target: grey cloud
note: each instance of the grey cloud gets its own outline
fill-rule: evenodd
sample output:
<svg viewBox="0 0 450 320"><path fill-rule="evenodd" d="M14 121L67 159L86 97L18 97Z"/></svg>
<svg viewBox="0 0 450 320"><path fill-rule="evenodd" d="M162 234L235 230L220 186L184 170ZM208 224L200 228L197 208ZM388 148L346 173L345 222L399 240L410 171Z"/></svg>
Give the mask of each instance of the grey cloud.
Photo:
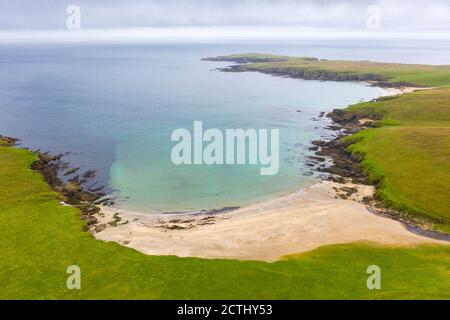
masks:
<svg viewBox="0 0 450 320"><path fill-rule="evenodd" d="M332 1L328 0L164 0L132 0L128 1L110 0L0 0L0 29L57 29L64 28L67 15L65 11L68 5L75 4L81 6L83 27L88 28L162 27L183 26L291 26L337 28L356 28L364 25L367 17L367 6L375 4L382 8L384 25L393 29L414 30L420 29L433 30L450 30L450 0L444 0L341 0Z"/></svg>

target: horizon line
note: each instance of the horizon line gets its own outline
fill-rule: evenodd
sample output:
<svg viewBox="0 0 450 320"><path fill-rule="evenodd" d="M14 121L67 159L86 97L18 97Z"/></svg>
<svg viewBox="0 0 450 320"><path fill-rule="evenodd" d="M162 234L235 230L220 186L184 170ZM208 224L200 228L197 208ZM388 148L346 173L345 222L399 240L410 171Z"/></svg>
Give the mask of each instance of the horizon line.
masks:
<svg viewBox="0 0 450 320"><path fill-rule="evenodd" d="M314 39L411 39L450 40L450 33L442 31L429 31L423 32L398 30L394 31L386 29L374 30L364 29L356 30L295 27L239 26L203 26L201 27L155 27L133 28L110 28L106 29L94 28L76 30L60 29L50 29L30 30L22 29L0 30L0 43L76 42L97 41L103 42L118 41L186 41L199 40L291 40Z"/></svg>

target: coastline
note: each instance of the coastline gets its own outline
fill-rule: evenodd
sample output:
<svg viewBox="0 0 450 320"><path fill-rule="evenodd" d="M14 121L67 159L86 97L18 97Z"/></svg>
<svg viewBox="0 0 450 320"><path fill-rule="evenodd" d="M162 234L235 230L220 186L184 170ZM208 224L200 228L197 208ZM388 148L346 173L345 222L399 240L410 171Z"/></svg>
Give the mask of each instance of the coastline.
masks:
<svg viewBox="0 0 450 320"><path fill-rule="evenodd" d="M432 87L412 87L408 86L394 87L380 87L376 86L376 83L366 82L362 82L360 83L364 84L377 87L382 93L383 94L379 97L385 97L402 95L403 94L412 93L416 91L435 89Z"/></svg>
<svg viewBox="0 0 450 320"><path fill-rule="evenodd" d="M414 245L426 243L449 243L426 237L408 224L378 210L373 202L374 189L353 178L354 172L348 172L345 177L336 172L322 171L335 176L335 181L320 181L295 193L260 203L239 208L225 208L221 210L207 210L193 214L142 215L98 205L111 199L101 200L106 195L99 188L96 193L84 192L82 185L91 175L76 175L65 185L56 180L59 158L39 153L40 161L34 169L39 171L53 188L61 194L63 204L77 207L81 212L81 218L97 239L116 242L150 255L174 255L182 257L217 258L249 260L275 261L286 255L305 252L327 245L357 242L373 242L384 245ZM336 122L332 111L328 116L337 124L332 131L339 131L337 139L315 145L320 153L327 142L331 148L343 152L342 146L331 144L344 135L369 127L372 123L370 119L352 119L347 124L345 119L341 122ZM378 82L358 81L363 84L380 88L380 97L393 96L429 88L410 87L399 83L395 86L377 86ZM318 156L334 158L333 154L319 153Z"/></svg>
<svg viewBox="0 0 450 320"><path fill-rule="evenodd" d="M373 242L384 245L449 244L444 240L432 239L435 234L420 229L406 221L401 221L377 208L373 200L375 188L341 176L333 181L319 181L292 194L264 202L224 212L200 212L196 214L146 215L118 210L111 207L102 207L96 218L99 222L92 231L97 240L112 241L150 255L169 255L215 259L259 260L273 262L287 255L310 251L322 246L355 242ZM402 87L380 87L381 97L404 94L428 88ZM365 123L360 123L359 127L363 128ZM322 156L331 154L318 154Z"/></svg>
<svg viewBox="0 0 450 320"><path fill-rule="evenodd" d="M287 255L305 252L327 245L360 242L371 242L383 245L402 246L413 246L423 244L448 244L448 242L431 239L409 232L402 223L373 213L368 205L363 203L364 199L373 195L374 187L351 184L340 184L328 181L321 181L290 195L239 209L230 213L215 215L199 215L195 216L139 215L122 212L118 214L114 209L103 207L98 218L100 223L112 223L99 232L94 233L95 238L105 241L112 241L137 250L149 255L191 257L220 259L258 260L272 262L276 261Z"/></svg>

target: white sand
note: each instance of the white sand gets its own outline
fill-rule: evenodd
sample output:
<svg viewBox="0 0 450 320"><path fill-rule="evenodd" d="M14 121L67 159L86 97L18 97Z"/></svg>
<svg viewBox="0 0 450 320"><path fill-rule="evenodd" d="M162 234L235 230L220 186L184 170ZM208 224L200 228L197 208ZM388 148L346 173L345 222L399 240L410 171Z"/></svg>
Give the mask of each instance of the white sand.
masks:
<svg viewBox="0 0 450 320"><path fill-rule="evenodd" d="M173 255L184 257L217 258L249 260L275 261L286 255L304 252L326 245L350 243L360 241L367 241L385 245L416 245L428 243L436 243L449 244L446 242L433 240L410 233L401 223L372 214L363 204L356 201L337 199L333 188L340 188L344 186L329 182L319 182L292 195L240 209L229 214L218 215L214 218L205 216L184 216L138 215L121 212L120 216L129 223L107 229L94 235L98 239L117 242L150 255ZM373 187L359 186L360 192L352 199L357 200L373 193ZM103 211L105 223L118 211L106 207ZM206 222L214 224L199 225ZM177 231L176 228L188 228Z"/></svg>
<svg viewBox="0 0 450 320"><path fill-rule="evenodd" d="M435 89L435 87L398 87L394 88L379 88L382 93L382 96L396 96L400 95L414 92L419 91Z"/></svg>

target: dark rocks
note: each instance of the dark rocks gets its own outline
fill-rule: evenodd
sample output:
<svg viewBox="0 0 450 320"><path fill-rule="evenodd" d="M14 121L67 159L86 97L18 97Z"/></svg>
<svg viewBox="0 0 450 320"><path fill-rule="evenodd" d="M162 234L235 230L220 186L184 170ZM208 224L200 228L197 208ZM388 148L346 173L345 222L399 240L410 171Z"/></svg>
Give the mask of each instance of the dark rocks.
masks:
<svg viewBox="0 0 450 320"><path fill-rule="evenodd" d="M11 137L0 135L0 146L15 146L19 140L19 139Z"/></svg>
<svg viewBox="0 0 450 320"><path fill-rule="evenodd" d="M74 174L79 170L81 169L79 168L72 168L68 170L64 173L64 176L68 176Z"/></svg>
<svg viewBox="0 0 450 320"><path fill-rule="evenodd" d="M91 232L95 233L99 233L105 230L106 230L107 226L106 224L95 224L97 225L93 225L91 229Z"/></svg>
<svg viewBox="0 0 450 320"><path fill-rule="evenodd" d="M216 218L211 216L206 217L202 218L198 224L198 225L202 226L207 225L213 225L215 222Z"/></svg>
<svg viewBox="0 0 450 320"><path fill-rule="evenodd" d="M185 230L188 228L180 225L169 225L165 227L165 229L170 230Z"/></svg>
<svg viewBox="0 0 450 320"><path fill-rule="evenodd" d="M82 220L86 222L87 226L90 227L98 223L98 220L93 216L84 216L83 215Z"/></svg>
<svg viewBox="0 0 450 320"><path fill-rule="evenodd" d="M115 227L117 227L122 220L122 219L119 215L118 213L115 213L113 217L114 220L109 222L108 225Z"/></svg>
<svg viewBox="0 0 450 320"><path fill-rule="evenodd" d="M327 180L341 184L345 184L347 181L347 179L341 176L337 175L329 175L326 177L326 181Z"/></svg>
<svg viewBox="0 0 450 320"><path fill-rule="evenodd" d="M38 158L43 165L46 165L50 163L51 162L56 162L60 160L61 160L64 155L65 154L60 154L54 155L47 153L40 153L39 151L38 156Z"/></svg>
<svg viewBox="0 0 450 320"><path fill-rule="evenodd" d="M334 111L328 114L328 117L332 119L334 123L339 124L359 124L357 115L354 113L339 109L335 109Z"/></svg>
<svg viewBox="0 0 450 320"><path fill-rule="evenodd" d="M414 87L414 85L410 83L404 82L393 82L381 81L378 81L372 85L374 86L388 88L392 88L409 87Z"/></svg>
<svg viewBox="0 0 450 320"><path fill-rule="evenodd" d="M95 178L96 174L96 171L94 170L89 170L87 171L82 175L83 179L91 179Z"/></svg>
<svg viewBox="0 0 450 320"><path fill-rule="evenodd" d="M60 161L63 155L62 154L58 155L50 155L46 153L37 153L38 160L31 165L31 169L32 169L41 173L45 181L57 191L61 191L60 190L62 186L62 181L58 178L58 173L60 166Z"/></svg>
<svg viewBox="0 0 450 320"><path fill-rule="evenodd" d="M82 204L78 207L85 213L85 215L89 216L93 216L99 213L100 212L100 208L94 205L88 204Z"/></svg>
<svg viewBox="0 0 450 320"><path fill-rule="evenodd" d="M347 197L350 197L355 194L358 193L358 188L354 187L355 188L348 187L344 187L339 190L343 192L344 192Z"/></svg>
<svg viewBox="0 0 450 320"><path fill-rule="evenodd" d="M367 178L362 169L361 164L362 156L353 154L347 151L348 146L352 143L342 141L342 137L346 135L346 133L342 133L338 138L327 142L321 141L314 141L313 145L321 148L315 153L319 157L328 157L332 159L333 163L331 166L317 169L321 172L331 174L331 179L342 180L339 177L351 179L353 182L363 184L368 184ZM344 116L345 119L349 119L349 121L355 121L352 117Z"/></svg>
<svg viewBox="0 0 450 320"><path fill-rule="evenodd" d="M62 168L66 168L66 166L62 161L63 154L54 155L39 152L37 155L38 160L31 165L31 169L35 170L41 174L46 182L56 191L60 194L62 201L79 209L81 213L81 219L85 221L88 229L93 229L98 222L94 215L99 213L101 209L96 206L96 202L106 195L102 191L104 187L99 187L94 190L85 189L83 186L95 176L95 171L89 170L82 174L73 177L65 183L57 176ZM70 175L79 171L79 168L74 168L66 171L64 175Z"/></svg>
<svg viewBox="0 0 450 320"><path fill-rule="evenodd" d="M100 186L100 187L93 188L89 188L88 190L93 193L97 193L103 190L104 190L104 186Z"/></svg>
<svg viewBox="0 0 450 320"><path fill-rule="evenodd" d="M201 216L206 215L210 216L221 215L223 214L232 212L236 210L240 209L240 207L225 207L221 209L199 210L201 211L189 212L164 212L163 215L186 215L186 214L190 216Z"/></svg>
<svg viewBox="0 0 450 320"><path fill-rule="evenodd" d="M325 141L317 140L315 141L314 142L313 140L312 145L319 147L321 147L327 144Z"/></svg>
<svg viewBox="0 0 450 320"><path fill-rule="evenodd" d="M316 162L326 162L327 159L322 157L315 156L311 156L308 158Z"/></svg>
<svg viewBox="0 0 450 320"><path fill-rule="evenodd" d="M364 198L363 196L362 202L363 204L370 205L373 200L373 198L371 197L365 196Z"/></svg>
<svg viewBox="0 0 450 320"><path fill-rule="evenodd" d="M342 126L332 125L325 128L328 130L335 131L339 131L343 129Z"/></svg>

